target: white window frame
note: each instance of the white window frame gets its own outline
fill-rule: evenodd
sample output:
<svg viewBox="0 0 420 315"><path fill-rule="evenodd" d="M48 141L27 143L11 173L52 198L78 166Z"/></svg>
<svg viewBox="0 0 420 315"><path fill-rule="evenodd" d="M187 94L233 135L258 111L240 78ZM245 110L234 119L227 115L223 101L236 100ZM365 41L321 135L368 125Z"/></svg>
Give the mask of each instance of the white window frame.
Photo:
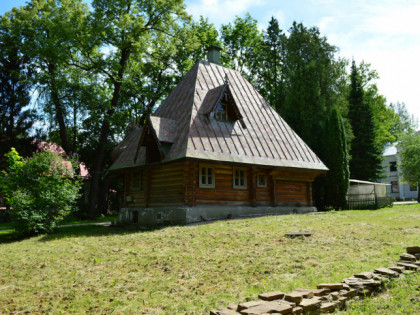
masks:
<svg viewBox="0 0 420 315"><path fill-rule="evenodd" d="M236 189L247 189L247 170L244 168L233 168L233 188ZM238 184L236 184L236 179L238 179ZM243 175L243 178L240 177L242 177L241 174Z"/></svg>
<svg viewBox="0 0 420 315"><path fill-rule="evenodd" d="M200 164L199 167L199 187L202 188L215 188L215 168L212 166L208 165L204 165ZM205 183L203 183L203 176L205 179ZM203 173L203 168L205 171L205 176ZM211 174L209 176L209 170L211 170ZM208 182L212 181L211 182L211 183Z"/></svg>
<svg viewBox="0 0 420 315"><path fill-rule="evenodd" d="M257 187L263 188L267 187L267 180L268 182L267 174L263 173L257 173ZM260 176L264 176L264 184L260 184L259 178Z"/></svg>

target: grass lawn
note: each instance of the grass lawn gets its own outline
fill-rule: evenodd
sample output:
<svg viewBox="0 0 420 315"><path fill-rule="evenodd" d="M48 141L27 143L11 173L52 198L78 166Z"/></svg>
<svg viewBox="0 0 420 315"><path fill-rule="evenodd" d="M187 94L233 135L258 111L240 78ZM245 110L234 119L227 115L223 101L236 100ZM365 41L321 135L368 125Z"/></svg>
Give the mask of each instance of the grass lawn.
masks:
<svg viewBox="0 0 420 315"><path fill-rule="evenodd" d="M84 220L78 219L73 216L69 216L64 219L60 224L61 225L77 224L94 223L104 222L113 221L117 221L118 219L118 215L113 215L111 216L101 216L98 218L90 220L88 219ZM14 229L13 224L10 222L2 223L4 222L0 223L0 231Z"/></svg>
<svg viewBox="0 0 420 315"><path fill-rule="evenodd" d="M0 313L30 311L36 313L132 313L155 314L207 314L210 309L244 301L248 298L255 299L259 293L277 290L289 292L296 288L313 288L321 282L337 282L356 273L392 265L408 245L420 245L420 205L406 205L374 211L349 211L310 215L273 216L239 220L219 221L203 225L171 227L145 232L97 226L61 228L59 233L12 242L6 234L0 235ZM302 239L289 239L284 237L285 232L308 231L313 233L313 237Z"/></svg>

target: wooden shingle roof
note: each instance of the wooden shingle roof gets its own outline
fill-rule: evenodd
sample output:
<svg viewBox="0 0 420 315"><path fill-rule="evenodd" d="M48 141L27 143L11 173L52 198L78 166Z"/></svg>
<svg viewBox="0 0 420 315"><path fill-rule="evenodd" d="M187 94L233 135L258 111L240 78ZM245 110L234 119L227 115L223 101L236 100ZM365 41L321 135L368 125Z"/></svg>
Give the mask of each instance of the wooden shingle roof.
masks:
<svg viewBox="0 0 420 315"><path fill-rule="evenodd" d="M161 162L165 162L182 158L190 158L282 167L301 168L326 171L326 167L316 155L239 72L205 61L198 61L150 118L151 125L156 132L168 141L173 143ZM125 152L121 153L110 169L113 170L145 164L145 148L138 145L142 129L138 129L135 135L131 134L127 136ZM229 92L232 97L241 118L241 122L222 122L209 118L208 111L212 108L220 95L221 91L225 90L225 84L229 84Z"/></svg>

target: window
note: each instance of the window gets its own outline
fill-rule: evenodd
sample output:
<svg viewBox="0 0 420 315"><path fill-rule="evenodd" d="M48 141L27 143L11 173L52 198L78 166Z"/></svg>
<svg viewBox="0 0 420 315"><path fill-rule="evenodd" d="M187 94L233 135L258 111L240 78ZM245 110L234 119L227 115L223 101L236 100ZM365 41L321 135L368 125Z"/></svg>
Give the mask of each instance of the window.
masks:
<svg viewBox="0 0 420 315"><path fill-rule="evenodd" d="M246 174L246 170L242 169L234 168L233 171L233 187L242 189L247 188Z"/></svg>
<svg viewBox="0 0 420 315"><path fill-rule="evenodd" d="M417 191L417 184L414 185L410 184L410 191Z"/></svg>
<svg viewBox="0 0 420 315"><path fill-rule="evenodd" d="M218 104L215 110L215 119L219 121L224 122L228 121L227 108L227 104L222 101L222 102Z"/></svg>
<svg viewBox="0 0 420 315"><path fill-rule="evenodd" d="M390 172L396 172L397 170L397 162L390 162Z"/></svg>
<svg viewBox="0 0 420 315"><path fill-rule="evenodd" d="M139 172L135 172L132 177L132 186L131 184L132 189L136 189L141 190L142 188L142 174Z"/></svg>
<svg viewBox="0 0 420 315"><path fill-rule="evenodd" d="M267 175L262 173L258 173L257 176L257 187L267 187Z"/></svg>
<svg viewBox="0 0 420 315"><path fill-rule="evenodd" d="M391 193L399 193L399 188L398 181L392 181L391 184Z"/></svg>
<svg viewBox="0 0 420 315"><path fill-rule="evenodd" d="M204 166L200 166L199 183L199 187L206 188L214 188L215 186L214 172L214 168L212 167Z"/></svg>

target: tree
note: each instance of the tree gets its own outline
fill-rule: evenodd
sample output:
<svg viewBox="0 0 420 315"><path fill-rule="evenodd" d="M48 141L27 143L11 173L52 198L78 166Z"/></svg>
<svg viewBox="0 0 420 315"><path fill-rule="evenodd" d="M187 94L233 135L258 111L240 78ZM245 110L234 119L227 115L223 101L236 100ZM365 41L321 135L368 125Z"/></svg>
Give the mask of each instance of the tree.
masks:
<svg viewBox="0 0 420 315"><path fill-rule="evenodd" d="M345 130L343 120L339 112L335 107L330 112L327 123L325 136L326 142L326 152L324 161L329 169L326 176L325 182L325 205L334 207L334 209L345 209L347 205L347 194L349 186L349 164L348 147L345 134Z"/></svg>
<svg viewBox="0 0 420 315"><path fill-rule="evenodd" d="M235 18L234 22L226 25L222 25L220 32L224 50L224 54L222 54L222 63L226 66L239 71L251 82L253 81L254 73L252 72L253 66L262 42L262 35L258 28L257 20L253 19L249 13L246 13L245 18L237 17Z"/></svg>
<svg viewBox="0 0 420 315"><path fill-rule="evenodd" d="M7 202L11 207L12 211L12 218L15 230L17 234L25 236L52 232L63 218L72 211L80 188L80 177L76 176L73 171L77 164L69 160L64 160L62 157L47 151L36 153L30 158L24 161L13 147L10 152L6 154L9 166L7 170L2 172L0 179L0 190L4 195Z"/></svg>
<svg viewBox="0 0 420 315"><path fill-rule="evenodd" d="M400 161L403 178L411 184L419 186L420 180L420 133L411 132L401 137L398 146L401 159ZM420 189L418 189L418 202L420 202Z"/></svg>
<svg viewBox="0 0 420 315"><path fill-rule="evenodd" d="M180 38L185 39L185 45L189 43L188 39L182 37L185 23L189 22L189 18L185 11L181 0L159 1L150 0L146 1L127 0L123 1L112 0L114 1L94 0L92 3L93 11L89 30L91 34L83 53L85 58L89 63L80 67L87 70L99 73L105 78L104 85L109 92L109 98L103 105L104 112L99 119L100 130L97 145L95 149L95 158L91 172L92 176L89 200L89 215L93 218L97 213L97 203L99 198L100 184L107 156L111 148L109 140L112 125L121 100L121 96L125 83L130 80L129 72L133 69L140 69L143 65L143 60L149 56L148 51L150 47L163 47L167 50L175 51L175 47Z"/></svg>
<svg viewBox="0 0 420 315"><path fill-rule="evenodd" d="M284 86L284 70L285 46L287 38L279 27L278 21L273 16L266 31L264 32L262 45L260 47L253 65L252 66L252 71L255 75L255 85L261 94L266 98L270 105L279 112L281 107L284 102L285 87Z"/></svg>
<svg viewBox="0 0 420 315"><path fill-rule="evenodd" d="M31 90L33 86L30 81L30 78L33 74L33 70L30 66L29 59L18 50L20 38L11 32L10 27L7 22L7 18L2 17L0 20L0 46L2 53L0 56L0 146L0 155L1 157L13 147L15 147L26 154L30 154L33 150L31 143L33 139L27 132L33 125L36 116L33 110L25 108L29 105L30 101ZM6 167L5 161L0 157L0 168Z"/></svg>
<svg viewBox="0 0 420 315"><path fill-rule="evenodd" d="M351 144L350 157L351 155L350 166L350 174L352 178L362 180L374 181L379 178L382 170L381 159L382 148L379 148L375 138L376 133L372 107L370 103L365 100L365 92L362 86L362 81L354 59L351 67L349 101L349 118L354 137Z"/></svg>
<svg viewBox="0 0 420 315"><path fill-rule="evenodd" d="M7 12L4 18L4 22L19 41L15 47L19 47L20 53L26 57L34 71L31 77L32 84L36 85L39 94L42 98L45 111L53 116L58 125L61 145L68 155L75 150L69 139L67 115L70 113L67 107L69 96L66 92L66 87L69 86L67 69L69 61L73 55L78 53L78 46L74 44L84 32L88 9L87 5L80 0L63 0L59 1L33 0L23 7Z"/></svg>

